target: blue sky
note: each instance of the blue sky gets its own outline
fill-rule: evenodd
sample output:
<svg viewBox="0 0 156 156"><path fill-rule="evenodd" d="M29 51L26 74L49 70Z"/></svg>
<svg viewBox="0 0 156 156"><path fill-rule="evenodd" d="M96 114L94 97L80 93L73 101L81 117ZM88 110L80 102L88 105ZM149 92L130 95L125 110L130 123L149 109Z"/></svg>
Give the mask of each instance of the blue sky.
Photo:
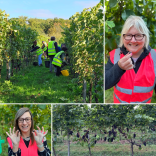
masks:
<svg viewBox="0 0 156 156"><path fill-rule="evenodd" d="M0 9L10 15L9 18L17 18L20 16L26 16L29 18L36 18L45 19L52 18L52 19L56 17L59 18L68 19L77 12L81 12L85 8L93 7L94 6L100 2L100 0L0 0Z"/></svg>

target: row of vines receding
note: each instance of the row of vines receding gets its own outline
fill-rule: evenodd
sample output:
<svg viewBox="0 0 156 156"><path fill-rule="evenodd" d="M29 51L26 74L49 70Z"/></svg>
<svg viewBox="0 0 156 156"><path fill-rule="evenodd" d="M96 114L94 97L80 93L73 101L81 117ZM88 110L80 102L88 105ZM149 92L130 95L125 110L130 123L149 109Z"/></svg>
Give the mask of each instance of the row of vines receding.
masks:
<svg viewBox="0 0 156 156"><path fill-rule="evenodd" d="M25 66L28 66L30 62L32 62L35 58L32 56L34 55L27 52L30 51L32 44L33 41L37 38L38 34L34 29L33 31L30 27L26 27L24 24L23 26L19 24L19 22L15 19L8 19L8 17L9 15L5 13L5 11L0 10L0 78L1 76L1 72L3 65L6 65L7 74L6 77L7 81L12 75L13 77L13 69L16 68L16 73L17 71L17 69L25 68Z"/></svg>
<svg viewBox="0 0 156 156"><path fill-rule="evenodd" d="M69 49L68 51L70 60L70 71L78 81L79 86L82 88L83 102L88 102L103 103L103 55L104 57L103 48L103 39L104 35L103 30L104 24L103 1L101 0L95 7L89 8L85 8L81 13L77 13L70 17L71 22L69 27L65 27L63 28L64 32L63 31L63 36L61 39L66 45Z"/></svg>

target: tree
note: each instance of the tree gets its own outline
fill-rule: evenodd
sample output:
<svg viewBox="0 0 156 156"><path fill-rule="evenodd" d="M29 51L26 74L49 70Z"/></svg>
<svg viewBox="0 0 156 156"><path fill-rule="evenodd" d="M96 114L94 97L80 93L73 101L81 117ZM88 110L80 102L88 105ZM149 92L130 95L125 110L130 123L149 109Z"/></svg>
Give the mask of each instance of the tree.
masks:
<svg viewBox="0 0 156 156"><path fill-rule="evenodd" d="M80 128L82 123L81 119L82 115L82 109L81 105L53 105L53 152L55 156L56 156L55 145L57 141L57 133L59 130L63 130L65 131L65 135L63 135L68 137L68 156L70 156L70 135L71 135L73 130L78 128L79 130Z"/></svg>
<svg viewBox="0 0 156 156"><path fill-rule="evenodd" d="M143 107L138 105L93 105L92 108L94 108L89 118L93 119L92 120L92 123L97 126L100 131L101 132L102 132L104 136L102 137L105 137L111 142L116 139L117 135L117 132L121 134L129 143L131 148L131 155L133 156L134 153L133 148L134 145L138 146L140 150L142 144L146 145L147 140L151 134L151 132L148 125L156 119L150 116L149 115L149 111ZM138 131L142 132L140 140L142 137L142 143L136 141L136 132L138 132Z"/></svg>

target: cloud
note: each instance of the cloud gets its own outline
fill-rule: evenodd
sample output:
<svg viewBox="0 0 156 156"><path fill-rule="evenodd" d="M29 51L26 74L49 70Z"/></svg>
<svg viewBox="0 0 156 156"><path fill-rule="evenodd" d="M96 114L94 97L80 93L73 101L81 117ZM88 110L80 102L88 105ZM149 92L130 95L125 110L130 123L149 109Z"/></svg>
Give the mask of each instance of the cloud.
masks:
<svg viewBox="0 0 156 156"><path fill-rule="evenodd" d="M86 8L93 7L99 3L99 1L75 1L75 4L78 5L83 6L81 7Z"/></svg>
<svg viewBox="0 0 156 156"><path fill-rule="evenodd" d="M36 10L31 10L29 11L29 15L33 18L42 18L46 19L49 18L53 18L57 16L53 14L48 10L40 9Z"/></svg>

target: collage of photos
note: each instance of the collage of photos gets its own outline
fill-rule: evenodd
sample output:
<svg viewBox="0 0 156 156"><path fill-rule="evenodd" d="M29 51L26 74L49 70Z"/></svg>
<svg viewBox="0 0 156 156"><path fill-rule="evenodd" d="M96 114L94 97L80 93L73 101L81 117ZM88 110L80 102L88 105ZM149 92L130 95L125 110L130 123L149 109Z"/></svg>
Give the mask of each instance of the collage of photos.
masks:
<svg viewBox="0 0 156 156"><path fill-rule="evenodd" d="M52 156L96 155L92 149L93 145L86 144L81 139L85 124L89 125L85 120L85 115L83 111L87 112L87 108L91 108L91 104L104 104L104 81L103 72L104 55L103 51L104 29L104 0L87 0L83 1L71 0L67 1L45 0L44 1L38 0L28 1L22 0L1 0L0 3L0 156ZM74 141L72 137L77 131L79 138ZM89 130L87 130L85 136L89 135ZM89 146L89 153L86 149L86 146Z"/></svg>

